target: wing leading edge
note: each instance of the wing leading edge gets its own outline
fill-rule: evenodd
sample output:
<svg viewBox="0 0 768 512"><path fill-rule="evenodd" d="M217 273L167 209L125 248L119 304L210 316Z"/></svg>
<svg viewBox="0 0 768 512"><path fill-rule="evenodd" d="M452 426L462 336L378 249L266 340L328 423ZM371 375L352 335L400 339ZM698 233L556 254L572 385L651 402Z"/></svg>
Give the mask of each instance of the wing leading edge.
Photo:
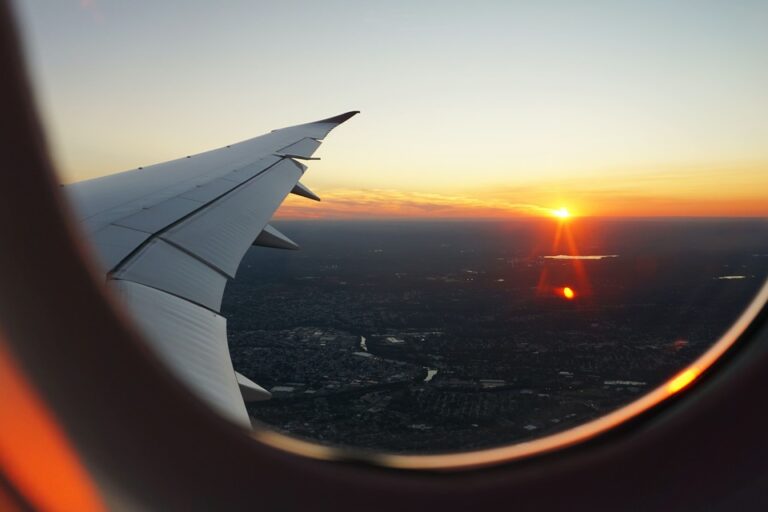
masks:
<svg viewBox="0 0 768 512"><path fill-rule="evenodd" d="M311 160L321 141L331 130L357 113L353 111L323 120L272 131L268 134L222 148L156 165L69 185L64 188L73 201L79 221L96 250L110 288L122 299L158 355L190 388L221 413L242 425L251 426L243 401L269 399L268 392L246 377L235 372L230 359L226 334L226 319L219 313L226 281L235 277L240 262L251 245L296 249L295 243L267 223L288 194L292 193L316 200L320 199L299 181L307 167L299 160Z"/></svg>

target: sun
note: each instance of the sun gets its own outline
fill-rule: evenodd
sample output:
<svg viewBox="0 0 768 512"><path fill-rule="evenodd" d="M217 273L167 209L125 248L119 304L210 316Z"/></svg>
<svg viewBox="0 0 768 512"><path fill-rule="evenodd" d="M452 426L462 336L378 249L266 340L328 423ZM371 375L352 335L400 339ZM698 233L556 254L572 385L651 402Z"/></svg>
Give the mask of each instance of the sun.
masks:
<svg viewBox="0 0 768 512"><path fill-rule="evenodd" d="M566 208L562 207L558 209L553 211L553 215L561 219L566 219L570 217L571 215L569 211Z"/></svg>

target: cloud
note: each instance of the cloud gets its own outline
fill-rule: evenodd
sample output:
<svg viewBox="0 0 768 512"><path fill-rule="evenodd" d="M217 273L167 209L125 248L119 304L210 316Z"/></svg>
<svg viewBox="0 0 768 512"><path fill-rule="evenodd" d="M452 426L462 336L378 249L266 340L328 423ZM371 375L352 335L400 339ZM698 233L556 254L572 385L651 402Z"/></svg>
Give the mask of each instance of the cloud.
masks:
<svg viewBox="0 0 768 512"><path fill-rule="evenodd" d="M468 190L461 193L444 193L410 192L394 189L364 189L358 190L342 188L317 191L324 201L320 204L290 196L276 214L281 218L355 219L376 218L497 218L528 216L551 216L555 209L565 207L577 216L729 216L768 217L768 204L765 200L764 186L741 187L741 179L731 174L727 181L719 174L717 182L705 173L700 173L695 179L686 173L681 180L677 177L642 176L623 182L619 179L586 180L540 186L508 187ZM722 194L724 180L728 182L729 194Z"/></svg>
<svg viewBox="0 0 768 512"><path fill-rule="evenodd" d="M415 192L407 192L390 189L366 189L362 190L337 189L324 191L321 195L323 201L322 205L310 204L300 198L288 198L276 215L282 218L321 218L334 219L357 218L491 218L515 216L549 215L552 210L535 204L522 203L491 198L484 199L470 196Z"/></svg>

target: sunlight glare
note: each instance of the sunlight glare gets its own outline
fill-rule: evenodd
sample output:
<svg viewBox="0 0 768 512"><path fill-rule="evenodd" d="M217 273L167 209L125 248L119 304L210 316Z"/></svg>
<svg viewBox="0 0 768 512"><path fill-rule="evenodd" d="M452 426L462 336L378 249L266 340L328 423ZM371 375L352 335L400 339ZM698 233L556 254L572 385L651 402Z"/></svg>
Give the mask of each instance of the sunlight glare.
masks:
<svg viewBox="0 0 768 512"><path fill-rule="evenodd" d="M697 378L700 372L695 368L689 368L676 376L667 383L667 390L669 394L674 394L686 387Z"/></svg>
<svg viewBox="0 0 768 512"><path fill-rule="evenodd" d="M565 219L569 218L571 214L570 213L566 208L562 207L558 209L553 211L553 215L561 219Z"/></svg>

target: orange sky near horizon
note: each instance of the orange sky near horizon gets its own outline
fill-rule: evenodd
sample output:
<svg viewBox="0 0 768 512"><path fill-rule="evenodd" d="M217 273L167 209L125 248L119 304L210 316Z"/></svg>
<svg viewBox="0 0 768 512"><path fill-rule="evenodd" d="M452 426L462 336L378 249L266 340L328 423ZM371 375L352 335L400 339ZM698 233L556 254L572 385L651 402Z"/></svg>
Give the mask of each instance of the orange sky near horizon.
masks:
<svg viewBox="0 0 768 512"><path fill-rule="evenodd" d="M451 218L506 218L512 216L552 216L556 209L566 207L573 216L594 217L768 217L768 170L749 169L738 171L696 171L648 174L631 178L624 176L609 177L597 176L518 187L481 187L425 192L383 188L337 188L311 187L323 199L320 204L290 195L275 215L282 219Z"/></svg>
<svg viewBox="0 0 768 512"><path fill-rule="evenodd" d="M603 197L579 195L570 200L552 201L547 206L506 201L495 197L477 197L403 192L392 190L366 190L338 189L320 192L322 203L309 202L303 198L289 196L274 216L279 219L375 219L398 218L429 219L490 219L531 216L552 216L558 208L566 207L572 216L585 217L768 217L765 197L747 197L737 199L662 197L616 195L611 197Z"/></svg>

